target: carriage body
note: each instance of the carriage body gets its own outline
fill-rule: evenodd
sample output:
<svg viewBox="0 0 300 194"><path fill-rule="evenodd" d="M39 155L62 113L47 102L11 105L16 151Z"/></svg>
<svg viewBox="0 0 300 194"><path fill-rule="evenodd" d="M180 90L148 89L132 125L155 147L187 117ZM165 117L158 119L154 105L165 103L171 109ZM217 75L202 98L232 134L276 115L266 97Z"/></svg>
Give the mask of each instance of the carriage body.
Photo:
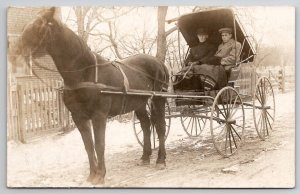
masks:
<svg viewBox="0 0 300 194"><path fill-rule="evenodd" d="M169 134L171 118L179 117L184 130L189 137L199 137L207 128L210 129L212 140L217 151L222 155L227 157L233 154L239 149L242 144L244 139L245 117L245 106L253 110L253 118L256 130L260 138L264 140L270 135L275 115L275 102L273 90L268 78L264 77L258 79L255 70L254 59L256 52L238 17L232 9L226 8L220 9L210 9L183 15L178 18L167 21L168 23L176 21L178 29L184 38L189 48L196 46L199 42L196 33L197 28L203 28L207 29L209 36L208 41L216 46L222 43L221 37L219 31L220 28L229 27L233 29L233 39L241 43L241 51L235 55L235 62L227 75L227 82L220 87L211 88L206 87L211 79L210 75L193 72L172 74L172 82L173 92L167 95L159 94L161 96L168 98L166 109L166 134ZM154 128L152 128L153 142L155 146L155 137ZM185 56L186 59L188 53Z"/></svg>
<svg viewBox="0 0 300 194"><path fill-rule="evenodd" d="M183 15L175 20L171 20L168 22L177 21L178 29L184 38L189 48L183 61L185 61L188 53L191 48L199 44L196 32L198 28L205 28L210 36L207 41L216 47L222 43L221 37L218 31L220 28L229 27L233 29L233 37L236 41L240 42L242 46L240 52L235 54L236 62L230 71L228 79L228 83L224 83L221 87L217 87L218 90L227 85L238 88L243 94L249 97L254 92L255 78L255 69L253 63L256 52L250 41L250 36L247 35L238 17L231 8L220 8L218 9L210 9ZM178 82L183 81L183 83L174 84L174 90L179 92L182 91L193 91L197 92L206 90L204 86L206 81L202 74L195 74L189 79L184 79L181 73L173 75L173 81Z"/></svg>

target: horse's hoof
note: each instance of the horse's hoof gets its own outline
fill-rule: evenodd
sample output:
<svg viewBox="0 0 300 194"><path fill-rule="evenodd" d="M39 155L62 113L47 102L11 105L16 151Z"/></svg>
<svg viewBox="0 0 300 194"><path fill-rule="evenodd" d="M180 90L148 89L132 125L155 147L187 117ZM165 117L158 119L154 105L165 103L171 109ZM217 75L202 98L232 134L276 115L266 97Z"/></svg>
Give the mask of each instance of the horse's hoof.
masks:
<svg viewBox="0 0 300 194"><path fill-rule="evenodd" d="M95 174L90 174L87 179L86 181L88 182L92 182L95 176Z"/></svg>
<svg viewBox="0 0 300 194"><path fill-rule="evenodd" d="M156 163L156 168L160 170L162 170L166 168L166 163L164 162L162 163Z"/></svg>
<svg viewBox="0 0 300 194"><path fill-rule="evenodd" d="M104 178L99 175L98 175L94 176L94 177L91 182L93 185L103 185L105 183Z"/></svg>
<svg viewBox="0 0 300 194"><path fill-rule="evenodd" d="M150 165L150 159L141 159L140 163L138 164L141 166L146 166Z"/></svg>

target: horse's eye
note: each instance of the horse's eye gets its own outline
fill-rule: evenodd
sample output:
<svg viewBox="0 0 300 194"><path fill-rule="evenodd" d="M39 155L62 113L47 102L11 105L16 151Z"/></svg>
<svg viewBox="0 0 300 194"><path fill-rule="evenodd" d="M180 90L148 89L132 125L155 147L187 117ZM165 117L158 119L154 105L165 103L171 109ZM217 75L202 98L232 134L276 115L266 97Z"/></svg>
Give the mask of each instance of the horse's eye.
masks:
<svg viewBox="0 0 300 194"><path fill-rule="evenodd" d="M52 22L48 22L49 27L50 26L53 26L53 23Z"/></svg>

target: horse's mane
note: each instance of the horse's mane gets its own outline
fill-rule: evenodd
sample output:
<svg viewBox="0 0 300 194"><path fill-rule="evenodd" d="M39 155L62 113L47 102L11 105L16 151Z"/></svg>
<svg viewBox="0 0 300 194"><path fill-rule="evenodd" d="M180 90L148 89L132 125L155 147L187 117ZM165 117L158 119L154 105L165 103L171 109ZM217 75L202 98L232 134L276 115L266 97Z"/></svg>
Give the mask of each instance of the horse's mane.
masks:
<svg viewBox="0 0 300 194"><path fill-rule="evenodd" d="M80 49L79 50L82 56L88 57L92 56L93 58L93 53L97 56L98 61L106 61L104 57L101 56L95 52L94 53L91 49L86 42L84 42L82 38L73 31L59 20L56 19L58 25L62 30L62 32L67 39L67 41L65 41L65 47L68 48L72 48L74 44L74 42L78 44Z"/></svg>

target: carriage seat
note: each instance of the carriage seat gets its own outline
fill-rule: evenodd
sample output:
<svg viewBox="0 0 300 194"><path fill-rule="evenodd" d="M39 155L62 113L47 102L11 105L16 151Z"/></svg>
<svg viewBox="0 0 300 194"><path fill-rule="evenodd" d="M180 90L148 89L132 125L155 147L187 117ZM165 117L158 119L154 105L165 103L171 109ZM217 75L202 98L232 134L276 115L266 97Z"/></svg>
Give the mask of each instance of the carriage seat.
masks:
<svg viewBox="0 0 300 194"><path fill-rule="evenodd" d="M237 67L227 68L229 69L225 70L228 78L228 85L230 86L234 86L234 84L238 77L240 72L240 66L235 66Z"/></svg>

